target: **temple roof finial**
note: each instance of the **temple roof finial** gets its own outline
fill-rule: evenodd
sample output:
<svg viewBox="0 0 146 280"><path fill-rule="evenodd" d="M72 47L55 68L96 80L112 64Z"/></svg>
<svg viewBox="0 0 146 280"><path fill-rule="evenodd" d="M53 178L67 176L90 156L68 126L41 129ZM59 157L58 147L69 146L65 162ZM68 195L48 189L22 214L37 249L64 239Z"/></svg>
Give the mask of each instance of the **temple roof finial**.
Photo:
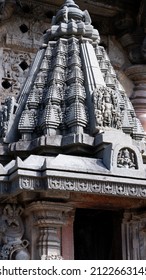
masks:
<svg viewBox="0 0 146 280"><path fill-rule="evenodd" d="M84 12L80 10L79 6L72 0L66 0L57 13L55 18L55 22L58 23L64 21L62 22L67 22L71 19L79 20L83 20L84 22Z"/></svg>
<svg viewBox="0 0 146 280"><path fill-rule="evenodd" d="M64 4L60 7L62 8L63 6L72 7L78 7L79 9L79 6L73 1L75 0L65 0Z"/></svg>

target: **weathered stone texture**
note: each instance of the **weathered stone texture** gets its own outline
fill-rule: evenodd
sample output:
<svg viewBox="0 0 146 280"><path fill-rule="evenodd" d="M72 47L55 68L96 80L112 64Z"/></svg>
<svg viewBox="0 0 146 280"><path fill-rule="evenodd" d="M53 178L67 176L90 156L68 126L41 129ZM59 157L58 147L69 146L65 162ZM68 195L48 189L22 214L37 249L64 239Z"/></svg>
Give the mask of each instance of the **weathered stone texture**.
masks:
<svg viewBox="0 0 146 280"><path fill-rule="evenodd" d="M146 153L144 129L141 124L140 119L145 129L145 64L145 26L143 1L140 3L131 1L116 3L118 1L105 1L93 3L89 2L89 11L93 17L94 25L86 8L86 3L81 3L81 8L71 0L67 0L56 12L57 6L62 2L38 1L1 1L0 10L0 98L2 102L0 110L0 220L1 230L0 259L40 259L45 260L64 259L74 259L73 225L75 214L77 208L113 209L120 210L124 213L122 225L122 245L123 259L146 259L145 246L145 211L131 209L146 207L146 168L144 161ZM135 17L140 31L135 28ZM125 15L125 4L127 13ZM132 97L132 104L129 98ZM95 15L95 5L97 10Z"/></svg>

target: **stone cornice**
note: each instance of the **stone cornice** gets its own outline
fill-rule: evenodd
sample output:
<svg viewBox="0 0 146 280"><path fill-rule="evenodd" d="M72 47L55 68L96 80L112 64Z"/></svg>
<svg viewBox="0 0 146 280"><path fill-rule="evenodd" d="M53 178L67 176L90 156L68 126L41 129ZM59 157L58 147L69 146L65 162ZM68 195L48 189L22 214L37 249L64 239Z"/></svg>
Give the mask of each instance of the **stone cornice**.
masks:
<svg viewBox="0 0 146 280"><path fill-rule="evenodd" d="M61 166L57 168L52 163L49 168L49 162L46 164L42 162L46 159L42 157L39 157L33 160L35 161L40 163L40 167L34 166L34 162L32 160L32 165L30 166L27 161L27 169L26 164L19 159L15 163L15 165L7 170L7 175L3 176L2 174L0 177L0 198L10 200L12 196L16 198L18 194L29 192L34 193L42 193L53 196L52 191L59 191L66 194L72 192L92 194L97 195L101 195L122 197L141 198L146 199L146 179L139 176L139 171L135 169L135 179L127 175L127 177L121 174L121 176L117 173L111 174L111 172L105 168L102 173L102 168L99 172L99 165L95 166L95 170L86 172L74 170L69 167L70 170L66 171L62 170ZM130 171L126 173L132 174ZM97 167L97 171L95 171Z"/></svg>
<svg viewBox="0 0 146 280"><path fill-rule="evenodd" d="M114 181L113 177L111 181L104 177L95 180L93 179L88 180L85 176L79 179L73 178L65 178L57 176L48 176L45 178L26 176L19 176L16 180L8 183L4 182L4 181L0 183L1 195L5 197L6 195L11 194L14 196L23 192L30 191L40 192L43 191L48 192L48 197L50 191L54 190L70 192L90 193L98 195L115 196L121 197L142 198L146 199L146 191L145 182L140 180L140 182L137 180L131 180L131 182L127 181L123 182L123 180L118 179Z"/></svg>

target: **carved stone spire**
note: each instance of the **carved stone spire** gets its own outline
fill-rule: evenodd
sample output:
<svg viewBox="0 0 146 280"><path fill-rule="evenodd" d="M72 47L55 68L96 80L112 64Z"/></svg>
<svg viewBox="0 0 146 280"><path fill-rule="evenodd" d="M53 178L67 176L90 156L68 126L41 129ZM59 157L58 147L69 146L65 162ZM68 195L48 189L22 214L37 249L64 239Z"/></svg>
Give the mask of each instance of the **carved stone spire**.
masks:
<svg viewBox="0 0 146 280"><path fill-rule="evenodd" d="M66 0L52 20L51 28L47 32L44 38L44 43L37 55L31 68L29 75L19 96L15 110L11 109L11 118L9 118L9 109L6 105L2 108L1 115L1 133L5 142L8 143L18 142L22 139L28 141L33 141L37 138L42 137L50 137L54 136L58 139L63 139L57 142L59 146L64 144L73 145L78 139L77 135L82 135L79 139L90 139L102 132L111 131L122 131L137 140L143 139L143 130L137 119L132 105L118 81L116 75L109 58L104 48L99 45L100 39L98 31L94 29L91 23L91 19L87 11L81 11L73 0ZM46 143L50 143L49 138ZM90 140L85 141L90 144Z"/></svg>

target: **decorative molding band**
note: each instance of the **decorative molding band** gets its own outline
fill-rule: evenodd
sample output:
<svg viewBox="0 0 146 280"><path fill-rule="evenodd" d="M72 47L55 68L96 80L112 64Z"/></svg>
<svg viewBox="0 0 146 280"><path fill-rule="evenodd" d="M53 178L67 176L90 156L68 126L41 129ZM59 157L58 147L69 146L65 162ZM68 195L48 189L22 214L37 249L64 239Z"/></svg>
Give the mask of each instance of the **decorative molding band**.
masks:
<svg viewBox="0 0 146 280"><path fill-rule="evenodd" d="M126 197L137 198L146 198L146 187L141 185L125 183L112 182L96 180L82 179L64 178L56 176L47 176L47 178L42 178L42 179L38 177L20 176L20 177L13 181L13 182L10 188L13 193L21 189L22 190L56 190L76 192L91 193L101 195L119 196Z"/></svg>
<svg viewBox="0 0 146 280"><path fill-rule="evenodd" d="M68 179L61 178L57 177L49 177L48 180L48 188L51 189L66 190L79 192L83 192L101 194L107 195L122 196L135 197L139 197L146 198L146 187L142 186L138 186L134 184L128 184L109 182L98 181L92 180Z"/></svg>

